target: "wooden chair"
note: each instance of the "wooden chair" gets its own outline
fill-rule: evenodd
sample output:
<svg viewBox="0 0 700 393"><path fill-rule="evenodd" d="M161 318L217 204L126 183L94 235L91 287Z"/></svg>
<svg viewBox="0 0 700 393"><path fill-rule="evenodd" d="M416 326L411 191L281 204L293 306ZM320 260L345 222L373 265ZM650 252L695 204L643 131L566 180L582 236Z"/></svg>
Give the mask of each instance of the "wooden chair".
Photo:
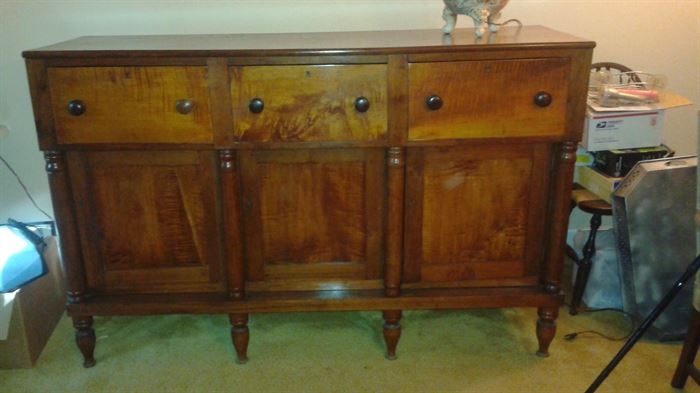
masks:
<svg viewBox="0 0 700 393"><path fill-rule="evenodd" d="M569 311L571 315L576 315L580 306L592 265L592 259L595 253L595 241L601 222L602 216L612 216L612 206L607 202L598 197L579 185L575 183L572 193L572 201L571 210L577 207L581 210L592 215L590 222L590 229L589 236L582 250L582 255L581 259L572 247L567 246L567 254L578 266L574 284L572 297L571 306ZM628 67L621 64L610 62L599 62L591 65L591 69L595 71L605 70L618 72L621 84L629 81L636 82L641 82L640 77ZM623 81L623 75L628 79Z"/></svg>
<svg viewBox="0 0 700 393"><path fill-rule="evenodd" d="M571 306L569 311L571 315L576 315L580 306L592 265L592 260L595 253L595 242L598 230L601 224L602 216L612 216L612 206L608 203L578 184L574 184L572 192L571 210L577 207L583 211L592 215L590 222L590 229L589 236L583 248L581 259L572 247L567 246L567 254L578 266L574 284L572 297Z"/></svg>
<svg viewBox="0 0 700 393"><path fill-rule="evenodd" d="M695 382L700 385L700 371L694 366L694 362L700 343L700 275L696 274L693 292L693 305L688 329L681 354L671 384L675 388L683 388L687 380L688 376L692 377Z"/></svg>
<svg viewBox="0 0 700 393"><path fill-rule="evenodd" d="M696 274L693 291L693 300L690 321L684 344L671 384L675 388L683 388L689 375L695 382L700 386L700 371L694 366L694 362L700 343L700 274ZM700 252L700 192L698 192L695 218L696 228L697 248L696 252ZM698 181L697 186L700 190L700 167L698 167ZM700 110L698 113L698 131L700 134ZM698 150L700 153L700 141L698 141Z"/></svg>
<svg viewBox="0 0 700 393"><path fill-rule="evenodd" d="M621 64L610 62L601 62L597 63L593 63L591 66L591 69L596 71L605 70L612 71L616 71L619 73L630 73L626 74L631 82L636 82L640 84L641 80L637 74L632 72L633 70L628 67ZM620 83L626 83L627 81L623 80L619 80Z"/></svg>

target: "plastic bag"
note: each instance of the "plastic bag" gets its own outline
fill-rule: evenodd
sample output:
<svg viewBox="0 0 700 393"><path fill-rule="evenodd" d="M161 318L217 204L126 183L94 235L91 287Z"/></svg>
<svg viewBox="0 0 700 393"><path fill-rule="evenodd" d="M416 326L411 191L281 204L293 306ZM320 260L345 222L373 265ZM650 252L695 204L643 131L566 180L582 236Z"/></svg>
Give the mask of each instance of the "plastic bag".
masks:
<svg viewBox="0 0 700 393"><path fill-rule="evenodd" d="M43 258L43 252L46 247L42 237L34 233L23 223L10 219L6 225L0 225L0 293L12 292L44 275L49 271Z"/></svg>

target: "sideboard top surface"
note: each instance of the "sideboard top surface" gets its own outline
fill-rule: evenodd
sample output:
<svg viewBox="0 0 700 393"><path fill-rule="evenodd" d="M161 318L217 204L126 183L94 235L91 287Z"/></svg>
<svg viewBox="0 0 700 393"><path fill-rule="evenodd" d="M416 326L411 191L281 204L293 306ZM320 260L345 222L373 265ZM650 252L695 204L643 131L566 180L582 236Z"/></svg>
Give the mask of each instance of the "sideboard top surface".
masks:
<svg viewBox="0 0 700 393"><path fill-rule="evenodd" d="M594 42L539 26L506 27L495 34L488 34L482 38L475 37L473 29L458 29L450 35L444 35L439 29L425 30L363 31L353 32L291 33L261 34L175 35L125 36L87 36L24 52L23 57L30 58L94 57L103 56L125 57L144 56L170 56L174 57L209 56L258 56L378 54L463 51L474 50L520 48L591 48L595 46Z"/></svg>

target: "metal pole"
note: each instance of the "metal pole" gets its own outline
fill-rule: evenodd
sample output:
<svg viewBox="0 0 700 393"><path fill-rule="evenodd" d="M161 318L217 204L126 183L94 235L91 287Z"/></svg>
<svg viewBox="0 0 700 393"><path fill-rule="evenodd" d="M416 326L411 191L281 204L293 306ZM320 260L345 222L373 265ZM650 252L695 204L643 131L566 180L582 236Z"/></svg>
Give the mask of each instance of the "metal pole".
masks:
<svg viewBox="0 0 700 393"><path fill-rule="evenodd" d="M594 393L597 389L629 351L659 316L669 304L673 301L676 296L683 288L689 279L694 276L700 267L700 255L698 255L692 263L687 268L687 269L675 283L671 289L640 325L635 330L625 344L586 391L586 393Z"/></svg>

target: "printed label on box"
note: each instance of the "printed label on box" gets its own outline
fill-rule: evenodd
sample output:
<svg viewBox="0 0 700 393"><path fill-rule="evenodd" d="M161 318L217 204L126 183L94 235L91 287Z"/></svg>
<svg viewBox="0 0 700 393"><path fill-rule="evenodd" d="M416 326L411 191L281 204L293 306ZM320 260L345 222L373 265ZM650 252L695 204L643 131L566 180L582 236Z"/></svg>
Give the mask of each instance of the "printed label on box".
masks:
<svg viewBox="0 0 700 393"><path fill-rule="evenodd" d="M642 147L657 146L661 143L661 128L663 116L663 111L653 111L630 113L610 113L600 114L588 111L582 144L587 150L592 151L634 148Z"/></svg>

